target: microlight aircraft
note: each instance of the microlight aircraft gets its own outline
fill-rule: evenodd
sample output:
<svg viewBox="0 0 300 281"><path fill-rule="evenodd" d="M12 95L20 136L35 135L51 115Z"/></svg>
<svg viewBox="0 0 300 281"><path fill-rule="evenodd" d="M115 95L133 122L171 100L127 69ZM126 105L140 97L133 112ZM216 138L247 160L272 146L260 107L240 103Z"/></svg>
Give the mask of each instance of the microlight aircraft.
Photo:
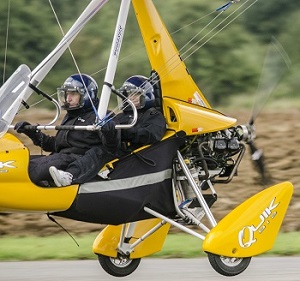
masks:
<svg viewBox="0 0 300 281"><path fill-rule="evenodd" d="M41 91L38 86L68 47L82 28L108 1L102 0L92 0L80 16L51 53L33 71L26 65L22 64L0 88L0 212L36 212L91 223L107 224L99 234L93 243L93 250L104 270L113 276L122 277L135 272L142 258L161 250L171 226L202 240L202 247L212 267L219 273L226 276L236 276L247 268L253 256L259 255L271 249L278 233L293 193L293 185L288 181L275 184L254 195L231 211L220 221L216 220L211 208L217 201L216 185L230 183L236 174L248 145L252 154L260 152L254 144L255 135L254 118L246 125L237 125L237 119L227 116L212 108L207 99L194 81L179 53L155 6L151 0L120 0L120 8L97 113L101 121L105 119L111 95L115 91L113 87L115 74L129 10L132 4L138 22L152 70L149 78L155 89L157 103L156 107L164 114L167 125L167 131L162 141L156 144L139 148L131 154L106 164L108 168L100 171L97 180L78 185L46 188L33 183L28 176L28 166L31 155L29 149L9 130L15 126L11 124L20 109L34 92L42 93L57 106L57 113L51 124L32 126L32 129L47 130L101 130L99 123L85 127L66 127L53 125L61 113L57 101ZM130 125L117 125L117 129L125 130L135 125L135 117ZM255 159L263 175L264 168L261 155ZM238 1L231 1L217 10L223 12ZM136 108L131 104L133 112L137 114Z"/></svg>

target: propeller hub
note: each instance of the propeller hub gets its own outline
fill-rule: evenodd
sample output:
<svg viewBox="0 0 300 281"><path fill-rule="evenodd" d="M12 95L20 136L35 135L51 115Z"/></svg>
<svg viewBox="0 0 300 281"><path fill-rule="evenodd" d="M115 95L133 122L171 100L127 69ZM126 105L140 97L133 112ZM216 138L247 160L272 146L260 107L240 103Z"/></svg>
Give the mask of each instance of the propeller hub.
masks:
<svg viewBox="0 0 300 281"><path fill-rule="evenodd" d="M246 142L247 143L251 141L256 138L254 125L246 124L248 125L238 125L237 128L237 132L239 136L239 140L242 140Z"/></svg>

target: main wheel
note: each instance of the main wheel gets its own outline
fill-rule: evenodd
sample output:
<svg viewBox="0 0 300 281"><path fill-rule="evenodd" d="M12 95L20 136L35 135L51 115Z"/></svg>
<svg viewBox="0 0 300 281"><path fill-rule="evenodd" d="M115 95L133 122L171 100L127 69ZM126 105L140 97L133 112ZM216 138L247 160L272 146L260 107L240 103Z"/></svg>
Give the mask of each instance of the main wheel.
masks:
<svg viewBox="0 0 300 281"><path fill-rule="evenodd" d="M127 256L118 254L117 258L111 257L110 257L98 254L98 259L100 264L105 271L109 274L116 277L123 277L129 275L134 272L140 263L141 258L135 259L131 259Z"/></svg>
<svg viewBox="0 0 300 281"><path fill-rule="evenodd" d="M248 266L251 260L251 257L243 258L237 258L221 256L210 253L206 253L208 254L208 259L211 265L214 269L216 271L221 274L225 276L234 276L239 274L245 270Z"/></svg>

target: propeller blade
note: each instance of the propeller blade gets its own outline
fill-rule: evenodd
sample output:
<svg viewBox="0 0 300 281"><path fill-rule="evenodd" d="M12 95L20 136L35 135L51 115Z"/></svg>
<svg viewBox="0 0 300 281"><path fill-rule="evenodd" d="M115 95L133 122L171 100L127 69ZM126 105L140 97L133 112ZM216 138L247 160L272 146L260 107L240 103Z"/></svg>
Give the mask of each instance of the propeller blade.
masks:
<svg viewBox="0 0 300 281"><path fill-rule="evenodd" d="M265 164L263 150L257 148L253 140L252 140L247 143L248 144L250 148L251 158L253 162L253 165L260 175L260 183L262 183L264 185L272 183L272 179L270 174L267 169Z"/></svg>
<svg viewBox="0 0 300 281"><path fill-rule="evenodd" d="M291 61L288 55L279 41L278 42L274 36L271 41L264 60L261 73L256 92L256 99L253 106L252 114L249 121L249 125L253 125L257 117L273 92L286 71L291 67Z"/></svg>
<svg viewBox="0 0 300 281"><path fill-rule="evenodd" d="M279 43L274 36L271 41L266 55L264 61L259 81L256 92L256 99L253 106L252 114L249 120L248 126L247 126L250 131L250 138L247 142L250 148L251 157L255 168L259 173L261 177L259 181L263 184L268 184L272 183L271 175L267 170L264 160L264 157L262 149L258 149L254 143L254 140L256 136L255 131L254 123L257 117L262 110L271 95L274 91L276 87L286 71L288 70L291 64L289 57L280 43Z"/></svg>

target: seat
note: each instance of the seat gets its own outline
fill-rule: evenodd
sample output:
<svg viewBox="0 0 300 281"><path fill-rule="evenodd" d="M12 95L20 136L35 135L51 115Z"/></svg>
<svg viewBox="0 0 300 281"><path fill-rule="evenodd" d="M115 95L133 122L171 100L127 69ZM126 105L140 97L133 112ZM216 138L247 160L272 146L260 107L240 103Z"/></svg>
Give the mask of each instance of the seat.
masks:
<svg viewBox="0 0 300 281"><path fill-rule="evenodd" d="M163 113L163 106L162 101L163 103L162 95L162 91L161 87L160 78L158 74L155 70L152 70L149 78L150 82L152 85L154 89L155 101L155 105L156 109Z"/></svg>

